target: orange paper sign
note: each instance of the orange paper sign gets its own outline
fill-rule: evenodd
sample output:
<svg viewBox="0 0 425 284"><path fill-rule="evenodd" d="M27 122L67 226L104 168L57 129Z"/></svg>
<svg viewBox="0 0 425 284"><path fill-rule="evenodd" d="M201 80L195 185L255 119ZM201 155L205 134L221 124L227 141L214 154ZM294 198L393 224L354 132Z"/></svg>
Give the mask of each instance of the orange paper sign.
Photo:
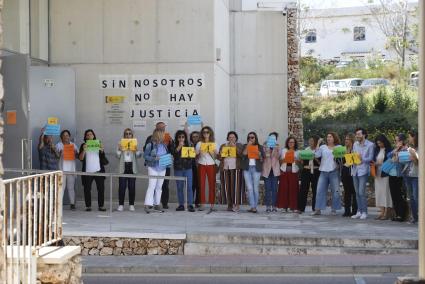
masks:
<svg viewBox="0 0 425 284"><path fill-rule="evenodd" d="M248 158L251 159L259 159L259 152L258 145L247 145L247 150Z"/></svg>
<svg viewBox="0 0 425 284"><path fill-rule="evenodd" d="M73 144L65 144L63 150L63 159L68 161L75 160L75 149Z"/></svg>
<svg viewBox="0 0 425 284"><path fill-rule="evenodd" d="M16 125L17 121L17 119L16 110L11 110L13 111L7 111L6 114L7 114L6 119L6 124L9 125Z"/></svg>
<svg viewBox="0 0 425 284"><path fill-rule="evenodd" d="M285 153L284 162L285 163L294 163L295 161L295 152L291 150L289 150Z"/></svg>
<svg viewBox="0 0 425 284"><path fill-rule="evenodd" d="M164 135L164 144L169 145L172 139L171 138L170 134L166 132Z"/></svg>

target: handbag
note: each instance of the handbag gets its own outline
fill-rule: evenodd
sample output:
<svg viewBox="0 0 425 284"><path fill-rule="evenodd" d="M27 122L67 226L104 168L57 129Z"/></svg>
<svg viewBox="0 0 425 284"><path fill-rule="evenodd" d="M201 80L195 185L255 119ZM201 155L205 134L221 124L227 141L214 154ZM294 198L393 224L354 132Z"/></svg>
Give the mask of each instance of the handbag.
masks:
<svg viewBox="0 0 425 284"><path fill-rule="evenodd" d="M100 164L104 166L108 165L109 163L108 159L107 159L105 154L104 152L102 153L100 152L99 154Z"/></svg>
<svg viewBox="0 0 425 284"><path fill-rule="evenodd" d="M391 159L387 159L382 165L381 167L381 171L387 174L390 174L390 172L393 172L393 169L396 169L396 165L395 164Z"/></svg>

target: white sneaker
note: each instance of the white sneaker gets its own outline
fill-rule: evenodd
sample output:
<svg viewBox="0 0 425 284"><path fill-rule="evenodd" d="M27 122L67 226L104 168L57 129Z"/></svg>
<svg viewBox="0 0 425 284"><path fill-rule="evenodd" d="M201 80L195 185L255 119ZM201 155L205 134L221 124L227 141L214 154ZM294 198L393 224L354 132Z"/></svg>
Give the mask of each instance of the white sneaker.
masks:
<svg viewBox="0 0 425 284"><path fill-rule="evenodd" d="M134 205L130 205L129 208L130 211L135 211L135 209Z"/></svg>
<svg viewBox="0 0 425 284"><path fill-rule="evenodd" d="M120 212L124 211L124 206L123 205L119 205L117 210Z"/></svg>
<svg viewBox="0 0 425 284"><path fill-rule="evenodd" d="M361 217L362 215L363 214L358 211L355 215L351 216L352 219L357 219Z"/></svg>
<svg viewBox="0 0 425 284"><path fill-rule="evenodd" d="M360 217L361 220L363 220L367 219L367 213L362 213Z"/></svg>

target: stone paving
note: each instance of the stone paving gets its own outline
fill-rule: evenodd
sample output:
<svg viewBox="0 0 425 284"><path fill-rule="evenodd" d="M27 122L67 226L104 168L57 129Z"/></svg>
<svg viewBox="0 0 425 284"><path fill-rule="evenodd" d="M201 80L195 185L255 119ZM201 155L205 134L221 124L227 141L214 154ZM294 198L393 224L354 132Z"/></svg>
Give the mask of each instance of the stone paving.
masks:
<svg viewBox="0 0 425 284"><path fill-rule="evenodd" d="M388 221L378 221L373 219L377 214L376 208L369 208L369 218L365 220L356 220L341 217L342 211L336 216L331 216L329 210L320 216L311 216L309 211L303 214L283 213L265 213L265 207L259 207L259 213L255 214L246 212L248 208L243 207L239 213L227 212L225 206L217 206L218 211L207 214L207 211L187 212L175 212L175 204L171 204L169 209L162 213L156 213L146 214L141 207L136 205L136 212L125 211L123 212L113 211L111 215L107 212L100 212L96 211L88 212L83 211L83 204L78 204L78 211L71 211L64 208L63 225L64 236L76 235L134 237L142 237L147 234L151 237L161 238L165 234L171 238L184 239L184 235L188 233L247 233L273 234L292 236L308 236L352 238L379 238L402 240L417 240L417 225Z"/></svg>

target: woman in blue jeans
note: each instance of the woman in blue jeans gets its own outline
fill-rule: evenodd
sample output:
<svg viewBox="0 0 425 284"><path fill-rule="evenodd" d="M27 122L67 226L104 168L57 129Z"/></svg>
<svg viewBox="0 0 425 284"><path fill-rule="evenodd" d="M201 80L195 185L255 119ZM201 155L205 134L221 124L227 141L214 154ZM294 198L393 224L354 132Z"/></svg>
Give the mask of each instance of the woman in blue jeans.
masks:
<svg viewBox="0 0 425 284"><path fill-rule="evenodd" d="M258 142L258 135L254 132L250 132L247 136L247 144L244 145L242 156L241 167L244 171L244 176L246 188L248 192L250 207L249 212L253 213L257 213L257 208L259 196L259 183L262 169L264 153L263 148Z"/></svg>
<svg viewBox="0 0 425 284"><path fill-rule="evenodd" d="M413 130L408 133L409 148L407 150L410 154L410 161L405 167L403 171L403 179L405 183L409 196L410 201L411 217L410 223L415 224L418 222L418 161L418 150L417 146L418 144L418 140L417 133Z"/></svg>
<svg viewBox="0 0 425 284"><path fill-rule="evenodd" d="M340 190L340 175L339 166L333 155L333 149L341 144L338 135L334 132L328 132L326 138L326 144L321 146L317 145L315 153L315 158L321 158L321 163L319 168L320 174L317 191L315 209L312 215L321 215L321 210L326 210L328 186L331 190L332 198L331 214L336 216L336 210L341 209Z"/></svg>
<svg viewBox="0 0 425 284"><path fill-rule="evenodd" d="M265 155L263 163L262 176L264 180L265 192L266 213L277 212L276 204L277 198L278 183L278 179L280 175L280 148L278 144L277 144L272 147L265 142L263 145ZM276 142L278 137L278 132L273 132L269 134L269 138L273 135Z"/></svg>
<svg viewBox="0 0 425 284"><path fill-rule="evenodd" d="M174 158L173 166L175 176L186 177L187 179L187 206L189 212L195 212L193 205L193 199L192 182L193 178L192 169L192 165L194 158L186 157L182 158L182 151L183 147L188 147L190 146L186 132L182 130L178 130L175 135L174 144L172 147L172 154ZM177 190L177 196L179 205L176 209L176 211L185 211L184 203L185 199L184 194L184 181L180 180L176 180Z"/></svg>

